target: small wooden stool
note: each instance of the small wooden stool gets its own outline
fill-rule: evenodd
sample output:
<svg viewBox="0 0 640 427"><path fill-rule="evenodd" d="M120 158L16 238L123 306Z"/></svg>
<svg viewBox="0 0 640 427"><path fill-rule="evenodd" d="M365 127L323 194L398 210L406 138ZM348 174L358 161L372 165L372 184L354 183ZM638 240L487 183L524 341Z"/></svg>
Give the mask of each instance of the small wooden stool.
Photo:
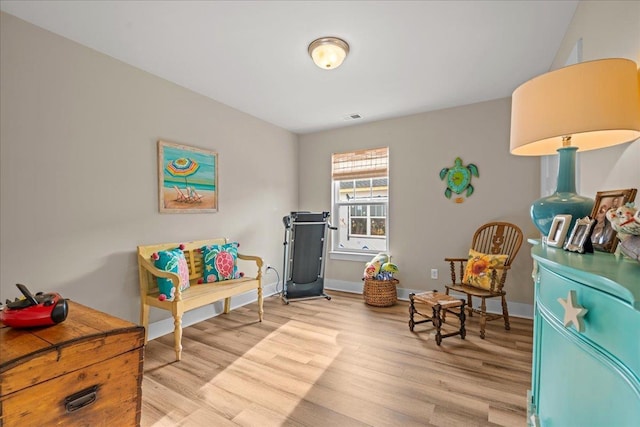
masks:
<svg viewBox="0 0 640 427"><path fill-rule="evenodd" d="M409 312L410 314L409 327L412 333L416 324L428 322L432 322L436 329L436 342L439 347L442 339L451 336L460 335L461 339L465 339L466 334L465 325L465 301L462 299L457 299L448 295L440 293L435 291L417 294L413 293L409 294L410 303ZM447 311L459 318L460 324L460 329L455 332L444 334L441 333L441 328L443 321L443 316ZM426 305L432 309L432 316L428 316L419 312L415 307L415 302L422 303ZM414 313L426 318L425 320L417 321L414 320ZM456 310L451 310L454 308L459 308Z"/></svg>

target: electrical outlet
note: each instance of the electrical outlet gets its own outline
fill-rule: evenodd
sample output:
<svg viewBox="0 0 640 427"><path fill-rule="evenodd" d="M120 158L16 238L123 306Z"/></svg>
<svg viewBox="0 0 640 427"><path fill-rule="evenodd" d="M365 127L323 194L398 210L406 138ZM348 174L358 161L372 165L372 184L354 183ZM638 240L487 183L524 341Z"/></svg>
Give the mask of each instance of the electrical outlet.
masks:
<svg viewBox="0 0 640 427"><path fill-rule="evenodd" d="M273 267L268 263L266 263L265 266L265 272L271 269Z"/></svg>
<svg viewBox="0 0 640 427"><path fill-rule="evenodd" d="M431 269L431 279L438 279L438 269Z"/></svg>

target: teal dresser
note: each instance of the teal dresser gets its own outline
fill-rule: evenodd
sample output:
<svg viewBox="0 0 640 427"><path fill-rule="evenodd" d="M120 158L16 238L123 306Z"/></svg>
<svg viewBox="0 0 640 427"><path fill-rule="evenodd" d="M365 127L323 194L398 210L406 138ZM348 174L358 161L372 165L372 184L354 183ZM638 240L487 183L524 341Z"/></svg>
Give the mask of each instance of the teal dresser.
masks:
<svg viewBox="0 0 640 427"><path fill-rule="evenodd" d="M543 245L537 240L530 240L534 262L535 303L532 387L529 406L529 425L548 427L592 426L597 427L640 426L640 263L607 253L579 254Z"/></svg>

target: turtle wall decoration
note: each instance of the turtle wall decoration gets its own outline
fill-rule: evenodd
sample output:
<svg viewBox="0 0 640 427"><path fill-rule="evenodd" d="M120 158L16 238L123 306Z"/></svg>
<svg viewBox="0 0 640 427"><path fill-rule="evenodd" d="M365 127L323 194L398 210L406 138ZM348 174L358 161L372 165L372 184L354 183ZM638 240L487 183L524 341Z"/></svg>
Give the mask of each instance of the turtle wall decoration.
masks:
<svg viewBox="0 0 640 427"><path fill-rule="evenodd" d="M447 185L444 193L446 197L450 199L453 193L460 195L466 192L466 197L472 196L474 188L471 184L472 176L479 177L479 172L477 167L475 164L469 163L468 165L464 166L460 157L456 157L453 167L446 167L441 170L439 174L441 180L445 180ZM464 199L461 196L455 199L455 203L462 203Z"/></svg>

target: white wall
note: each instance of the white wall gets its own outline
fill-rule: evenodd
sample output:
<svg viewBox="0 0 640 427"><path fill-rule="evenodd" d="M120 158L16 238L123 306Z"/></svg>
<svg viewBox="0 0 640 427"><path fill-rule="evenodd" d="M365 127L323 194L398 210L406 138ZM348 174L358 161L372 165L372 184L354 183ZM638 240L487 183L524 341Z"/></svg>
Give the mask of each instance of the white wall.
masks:
<svg viewBox="0 0 640 427"><path fill-rule="evenodd" d="M0 300L19 296L15 283L24 283L33 291L56 291L67 298L132 321L138 321L139 303L136 245L224 236L240 241L241 252L258 255L274 265L282 264L282 216L297 208L297 135L238 111L3 13L0 28L0 89L1 95L0 116L0 231L1 241ZM219 212L210 214L159 214L156 140L164 139L215 151L219 154ZM152 312L152 321L168 316L166 312ZM265 284L277 281L274 274L265 277Z"/></svg>
<svg viewBox="0 0 640 427"><path fill-rule="evenodd" d="M299 192L300 208L307 210L331 210L330 170L332 153L364 148L390 146L390 192L389 233L390 251L399 269L400 288L414 290L444 289L449 267L442 259L447 256L466 256L474 231L485 222L499 220L514 222L522 228L526 236L533 236L537 233L528 215L529 204L539 196L539 163L534 159L509 154L510 116L510 98L498 100L300 136L300 178ZM474 163L479 169L480 178L473 178L474 194L459 205L444 196L446 185L438 176L442 168L451 166L459 155L465 164ZM524 242L509 279L508 294L510 300L531 305L533 291L531 281L532 262L528 254L530 246ZM326 270L326 278L338 282L361 283L364 262L329 260ZM432 268L439 268L440 278L432 281L428 272Z"/></svg>
<svg viewBox="0 0 640 427"><path fill-rule="evenodd" d="M472 231L484 221L504 219L518 223L529 237L537 234L528 217L529 203L539 197L539 160L508 154L510 101L505 99L302 136L297 136L2 13L0 29L0 299L17 297L16 282L25 283L34 290L54 290L77 301L136 322L138 317L137 265L134 253L136 245L225 235L240 241L245 252L258 254L274 266L282 265L282 216L296 209L325 210L330 208L330 154L337 151L386 145L391 147L391 181L390 243L399 268L403 289L440 289L447 271L442 257L466 253ZM158 214L156 140L161 138L218 151L220 163L220 211L215 214ZM640 1L581 2L551 69L562 67L579 37L583 39L583 60L621 56L640 62ZM598 190L640 187L640 141L580 155L580 193L593 197ZM478 165L481 178L474 178L475 194L458 206L443 196L445 186L438 176L440 168L451 165L456 156ZM525 242L508 283L509 300L529 305L532 300L531 263ZM327 266L327 278L337 283L359 283L363 263L331 260ZM440 281L427 278L429 268L440 268ZM268 274L265 282L276 282Z"/></svg>
<svg viewBox="0 0 640 427"><path fill-rule="evenodd" d="M582 38L582 60L586 61L598 59L618 57L632 59L640 66L640 1L581 1L556 56L551 68L556 69L563 66L578 40ZM598 191L632 188L640 189L640 140L634 142L599 150L595 150L578 154L580 173L578 184L580 194L593 198Z"/></svg>
<svg viewBox="0 0 640 427"><path fill-rule="evenodd" d="M330 209L329 173L331 153L353 149L389 145L391 149L391 207L389 228L391 251L400 267L401 287L411 289L442 289L442 280L429 279L428 268L439 268L441 276L447 272L441 257L465 253L468 242L464 240L480 223L495 219L506 219L518 223L529 237L538 236L527 214L531 202L539 197L539 160L508 155L510 100L498 100L490 102L337 130L302 136L300 148L301 169L299 196L301 209ZM640 63L640 1L581 1L551 68L556 69L564 65L577 41L582 37L583 61L611 57L625 57ZM594 197L597 191L640 187L640 140L610 148L583 153L578 156L580 173L577 185L583 195ZM437 176L439 168L449 165L457 154L465 161L476 163L480 169L480 178L473 180L477 192L462 205L452 205L442 195L444 186ZM530 276L529 246L525 243L516 263L507 288L509 300L531 305L533 293ZM362 273L362 263L332 260L327 264L327 277L342 284L355 283ZM409 199L403 189L408 186L419 187L423 192L423 197Z"/></svg>

